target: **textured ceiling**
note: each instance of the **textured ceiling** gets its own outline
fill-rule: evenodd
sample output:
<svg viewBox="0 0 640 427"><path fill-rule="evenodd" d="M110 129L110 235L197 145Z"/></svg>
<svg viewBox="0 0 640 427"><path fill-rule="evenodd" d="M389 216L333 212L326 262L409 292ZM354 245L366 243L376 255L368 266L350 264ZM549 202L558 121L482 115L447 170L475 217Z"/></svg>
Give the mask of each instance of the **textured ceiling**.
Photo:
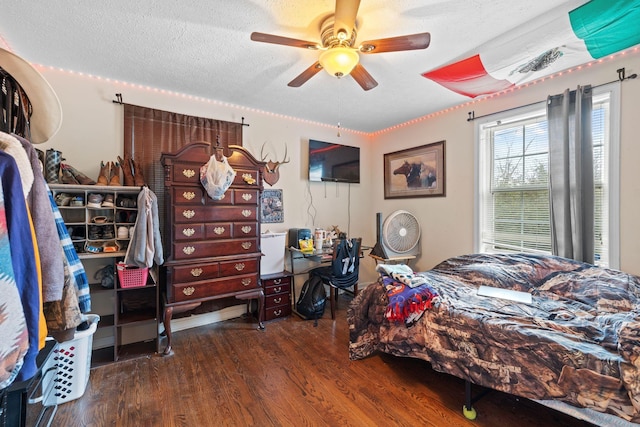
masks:
<svg viewBox="0 0 640 427"><path fill-rule="evenodd" d="M499 36L509 37L509 30L551 10L564 13L586 2L582 0L401 0L361 0L358 16L358 42L427 31L431 33L431 46L424 50L361 55L361 63L380 85L366 93L351 77L337 79L322 71L298 89L286 84L316 61L318 52L291 47L250 41L250 33L255 31L318 42L320 21L335 10L334 0L160 1L105 0L98 2L75 0L13 2L0 13L0 45L34 63L210 99L327 124L341 123L342 127L371 133L467 101L420 75L472 52L477 46Z"/></svg>

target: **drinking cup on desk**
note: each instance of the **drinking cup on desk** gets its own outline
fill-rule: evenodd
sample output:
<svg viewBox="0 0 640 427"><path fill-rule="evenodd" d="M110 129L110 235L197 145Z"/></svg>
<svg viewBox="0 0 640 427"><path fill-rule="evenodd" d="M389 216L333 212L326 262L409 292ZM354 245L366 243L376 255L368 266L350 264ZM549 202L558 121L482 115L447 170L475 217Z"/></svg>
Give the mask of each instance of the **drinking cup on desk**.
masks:
<svg viewBox="0 0 640 427"><path fill-rule="evenodd" d="M323 248L323 240L325 240L321 237L316 237L315 242L315 248L317 251L321 251Z"/></svg>

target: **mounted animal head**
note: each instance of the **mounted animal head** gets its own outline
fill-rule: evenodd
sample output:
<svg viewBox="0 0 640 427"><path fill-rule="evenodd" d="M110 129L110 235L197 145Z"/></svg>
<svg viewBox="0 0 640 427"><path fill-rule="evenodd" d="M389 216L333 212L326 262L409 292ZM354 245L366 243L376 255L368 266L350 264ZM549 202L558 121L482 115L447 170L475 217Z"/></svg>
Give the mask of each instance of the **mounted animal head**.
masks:
<svg viewBox="0 0 640 427"><path fill-rule="evenodd" d="M265 182L271 186L275 185L279 179L279 168L281 164L289 163L290 159L287 159L287 146L285 143L285 153L282 161L274 161L268 160L264 167L263 174L263 178ZM267 156L263 155L264 147L266 143L263 143L261 150L261 161L264 162Z"/></svg>

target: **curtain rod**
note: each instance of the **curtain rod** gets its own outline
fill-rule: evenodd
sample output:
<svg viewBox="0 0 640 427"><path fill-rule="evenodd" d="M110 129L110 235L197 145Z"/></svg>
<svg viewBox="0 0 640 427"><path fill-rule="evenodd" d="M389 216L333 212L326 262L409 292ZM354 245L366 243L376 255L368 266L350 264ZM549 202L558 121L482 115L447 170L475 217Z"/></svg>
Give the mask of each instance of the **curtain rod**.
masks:
<svg viewBox="0 0 640 427"><path fill-rule="evenodd" d="M468 113L467 123L469 122L496 114L510 111L534 105L544 101L538 101L531 103L495 112L479 116L475 116L475 112L473 110ZM638 78L636 73L626 76L625 73L625 68L621 68L617 70L618 75L618 79L614 80L591 87L596 88L609 84L617 82L622 82L626 80Z"/></svg>
<svg viewBox="0 0 640 427"><path fill-rule="evenodd" d="M116 99L111 101L114 103L122 105L125 105L122 98L122 93L115 93ZM251 126L247 123L245 123L245 116L241 117L241 126L246 127L244 126L248 127ZM236 122L228 122L231 123L238 123ZM145 108L149 108L147 107L142 107ZM128 105L132 105L134 104L130 104Z"/></svg>

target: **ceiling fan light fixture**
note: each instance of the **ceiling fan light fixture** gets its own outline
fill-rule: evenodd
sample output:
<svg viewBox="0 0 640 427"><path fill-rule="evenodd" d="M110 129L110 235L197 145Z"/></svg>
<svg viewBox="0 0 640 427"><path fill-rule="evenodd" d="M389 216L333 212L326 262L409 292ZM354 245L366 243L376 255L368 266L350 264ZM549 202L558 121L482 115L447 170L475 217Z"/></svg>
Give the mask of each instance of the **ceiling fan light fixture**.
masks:
<svg viewBox="0 0 640 427"><path fill-rule="evenodd" d="M355 67L359 61L359 54L353 49L342 46L337 46L328 49L320 54L319 61L323 68L331 75L337 77L342 77L348 75Z"/></svg>

